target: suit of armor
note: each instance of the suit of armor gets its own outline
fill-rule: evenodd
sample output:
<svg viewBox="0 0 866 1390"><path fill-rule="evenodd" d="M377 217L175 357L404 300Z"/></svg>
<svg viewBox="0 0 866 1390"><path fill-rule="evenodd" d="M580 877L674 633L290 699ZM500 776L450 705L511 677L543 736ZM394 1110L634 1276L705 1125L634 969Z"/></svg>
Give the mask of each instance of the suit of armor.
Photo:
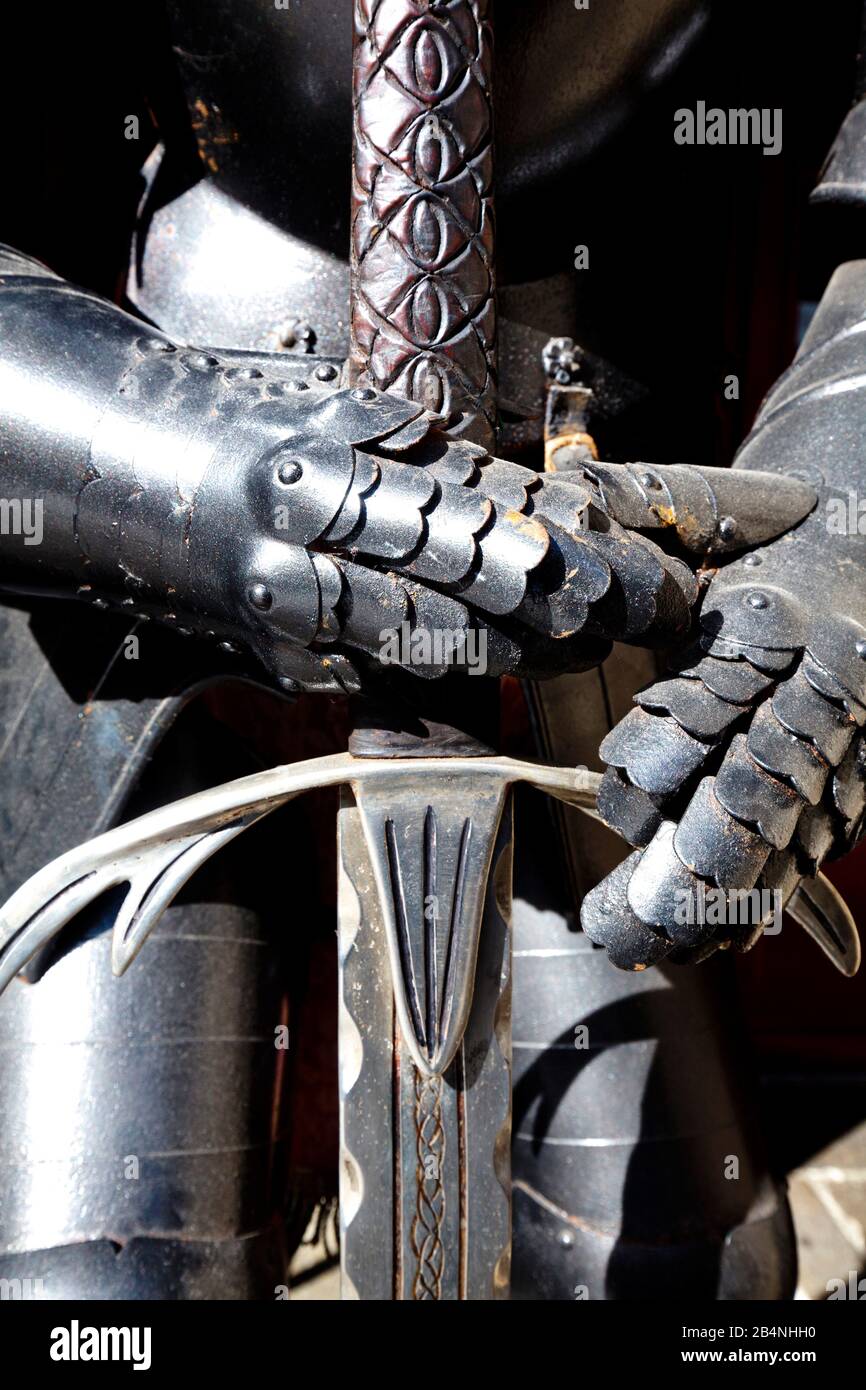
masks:
<svg viewBox="0 0 866 1390"><path fill-rule="evenodd" d="M422 713L482 705L468 674L481 651L485 675L521 679L538 716L536 753L582 723L579 707L553 718L551 696L605 660L614 644L664 651L672 671L659 679L648 657L635 707L605 736L598 813L633 849L620 863L600 856L590 883L564 882L569 835L532 836L517 869L516 929L537 957L578 940L573 974L555 980L517 964L517 1017L533 1062L515 1073L515 1106L547 1151L515 1127L515 1297L636 1296L649 1278L670 1294L697 1281L709 1297L786 1297L792 1284L787 1211L746 1139L748 1105L712 1048L725 972L677 986L674 1014L637 998L645 969L752 947L768 924L765 911L741 928L679 911L704 891L759 891L783 905L862 834L866 701L866 543L859 533L829 536L831 504L858 483L866 272L859 261L839 268L793 364L772 389L731 470L672 456L660 428L667 402L650 408L620 366L562 343L563 334L617 343L587 295L574 297L548 244L530 260L515 230L533 204L533 225L548 227L560 196L605 155L614 184L617 139L634 139L634 112L654 103L701 49L704 6L681 4L594 6L591 20L543 3L530 30L516 13L497 18L501 348L497 367L489 21L485 3L330 0L285 11L254 0L167 5L171 42L187 104L154 67L154 124L122 306L68 280L23 248L0 247L0 451L6 519L0 554L8 646L27 682L37 679L40 612L52 631L44 720L75 773L69 724L102 700L83 781L81 823L50 804L54 774L37 779L28 804L10 808L4 898L49 858L166 796L142 777L144 763L191 696L217 681L260 688L266 725L344 696ZM153 944L191 984L162 999L156 964L128 1028L96 975L116 904L70 897L59 959L49 954L50 903L0 929L6 1027L36 1039L33 1062L4 1073L15 1144L61 1176L53 1213L41 1187L7 1154L9 1200L0 1227L0 1272L10 1276L38 1251L57 1297L269 1297L283 1284L286 1250L329 1181L292 1158L293 1134L275 1122L303 1083L268 1042L287 1005L303 1016L297 958L280 978L261 958L274 896L247 902L243 857L226 889L174 906ZM585 1014L643 1010L663 1055L681 1026L704 1037L707 1088L652 1114L668 1161L689 1175L690 1197L630 1226L619 1159L593 1168L592 1139L548 1136L550 1092L563 1085L562 1117L578 1123L554 1051L573 1022L575 986ZM160 627L153 689L133 691L124 673L112 707L104 661L71 711L56 639L60 598L78 599L85 644L104 620L115 678L122 644ZM40 1022L61 982L93 1009L55 1044L86 1058L68 1086L88 1103L72 1156L62 1158L26 1098L52 1095ZM599 1096L652 1206L660 1179L629 1119L643 1073L637 1056L624 1067L622 1097ZM854 110L821 186L857 203L863 148ZM696 1168L715 1163L714 1137L750 1152L738 1200ZM173 746L192 786L206 785L190 735ZM233 1059L227 1083L209 1074L208 1038ZM144 1126L121 1098L158 1090ZM27 699L13 690L1 712L9 731ZM354 153L353 194L320 170L346 170ZM574 44L595 55L574 78ZM88 1145L106 1115L103 1159ZM106 1037L124 1066L99 1060ZM164 1043L180 1037L183 1057L173 1064ZM118 708L130 731L111 742ZM34 814L48 831L27 844Z"/></svg>

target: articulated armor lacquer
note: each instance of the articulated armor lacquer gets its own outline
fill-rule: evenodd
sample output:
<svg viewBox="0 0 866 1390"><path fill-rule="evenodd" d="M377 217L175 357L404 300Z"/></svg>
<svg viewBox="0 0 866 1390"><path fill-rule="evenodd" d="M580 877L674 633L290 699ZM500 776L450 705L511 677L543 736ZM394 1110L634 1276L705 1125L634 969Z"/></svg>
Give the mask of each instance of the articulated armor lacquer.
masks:
<svg viewBox="0 0 866 1390"><path fill-rule="evenodd" d="M643 1152L624 1109L638 1074L590 1106L628 1139L582 1133L587 1107L564 1105L559 1119L581 1133L527 1135L527 1087L597 992L601 1011L639 986L618 976L752 948L785 906L848 975L860 962L854 920L820 868L860 839L866 802L866 538L827 525L835 503L863 484L865 261L838 268L792 365L769 392L731 468L667 453L664 463L622 441L644 389L576 339L593 314L517 244L516 222L534 202L533 230L548 239L592 152L607 149L630 120L609 75L639 72L649 102L667 62L689 64L702 7L627 5L615 25L540 5L536 30L482 0L348 0L279 12L260 0L237 0L211 21L198 3L168 7L182 90L161 86L125 294L113 302L20 248L0 247L0 489L6 499L38 499L38 529L3 526L0 579L22 671L37 671L38 613L86 610L83 642L104 622L114 644L57 735L59 767L84 767L80 823L39 773L30 809L11 810L0 922L0 1007L35 1008L57 972L111 929L111 967L122 976L154 932L124 991L171 934L204 940L212 904L187 898L224 850L237 878L225 889L223 939L249 940L241 913L264 915L244 895L259 853L283 854L306 907L281 924L291 958L284 1002L252 970L231 1006L239 1039L263 997L279 1026L317 1001L299 981L310 914L338 928L330 978L340 1065L318 1082L339 1109L339 1220L344 1298L420 1300L509 1298L513 1297L632 1296L662 1262L670 1292L697 1280L710 1297L787 1297L792 1281L784 1202L751 1152L740 1206L709 1177L689 1208L652 1219L659 1179L649 1177L640 1232L616 1259L617 1183L584 1175L605 1143ZM253 1175L226 1166L207 1180L170 1168L186 1147L168 1091L151 1214L95 1192L88 1221L77 1220L75 1183L55 1228L26 1211L0 1220L0 1272L37 1250L71 1296L269 1297L285 1278L265 1230L295 1246L316 1200L336 1196L336 1178L291 1157L303 1119L282 1146L243 1105L241 1083L230 1089L232 1151L270 1152L268 1199L249 1204ZM674 1172L702 1161L685 1143L747 1145L746 1109L722 1077L658 1123ZM238 689L270 757L226 756L184 778L184 708L210 698L219 730L232 725L218 692ZM499 680L535 714L533 758L499 751ZM304 1084L299 1061L259 1070L264 1110L283 1116ZM124 686L128 640L170 653L143 691ZM318 895L323 823L338 831L336 923ZM554 798L565 818L522 833L517 783ZM204 1046L226 996L217 970L194 984ZM761 908L741 924L703 911L705 897L753 892ZM855 135L848 126L821 186L856 186ZM140 1251L115 1278L92 1250L118 1233ZM345 178L343 207L327 178L317 191L302 133ZM142 769L176 718L171 775L149 783ZM265 131L269 101L294 144L283 175ZM301 793L332 791L336 801L302 834ZM94 993L93 1037L112 1032L110 990ZM679 992L683 1019L709 1018L714 1005L687 992ZM261 94L240 77L240 52L264 62ZM582 958L554 978L529 968L560 953ZM109 699L116 680L129 731L115 737ZM505 284L496 310L499 174ZM38 1104L39 1069L22 1067L16 1087ZM6 739L25 715L12 698L0 710ZM581 843L607 845L580 883ZM328 74L330 100L311 102L316 66ZM92 1080L93 1108L111 1110L110 1084ZM174 1249L189 1235L207 1248L199 1263ZM190 1146L230 1143L191 1124ZM535 57L549 52L550 114ZM581 746L581 766L563 765L556 749ZM62 680L41 720L60 720ZM254 1022L259 1042L272 1025L262 1005ZM601 825L626 842L611 858ZM166 1003L165 1036L184 1025ZM127 1130L110 1129L111 1164ZM571 684L600 668L597 689ZM34 814L46 835L26 846ZM297 759L278 761L284 735Z"/></svg>

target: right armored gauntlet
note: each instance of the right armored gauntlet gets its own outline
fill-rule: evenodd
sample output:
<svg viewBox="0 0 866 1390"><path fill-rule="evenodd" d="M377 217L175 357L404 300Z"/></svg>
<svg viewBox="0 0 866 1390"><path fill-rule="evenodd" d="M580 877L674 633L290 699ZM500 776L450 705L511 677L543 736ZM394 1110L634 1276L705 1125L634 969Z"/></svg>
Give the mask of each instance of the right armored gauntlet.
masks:
<svg viewBox="0 0 866 1390"><path fill-rule="evenodd" d="M694 911L699 902L757 890L776 917L804 876L814 876L827 856L843 853L861 836L866 791L866 493L866 261L838 269L793 365L770 392L733 468L808 481L820 495L817 508L788 534L714 571L702 604L697 645L679 654L673 675L636 695L636 706L603 742L600 752L608 765L599 799L599 810L637 850L585 899L582 911L584 929L623 968L642 968L666 957L697 959L726 944L748 949L769 923L761 911L742 924L729 913Z"/></svg>

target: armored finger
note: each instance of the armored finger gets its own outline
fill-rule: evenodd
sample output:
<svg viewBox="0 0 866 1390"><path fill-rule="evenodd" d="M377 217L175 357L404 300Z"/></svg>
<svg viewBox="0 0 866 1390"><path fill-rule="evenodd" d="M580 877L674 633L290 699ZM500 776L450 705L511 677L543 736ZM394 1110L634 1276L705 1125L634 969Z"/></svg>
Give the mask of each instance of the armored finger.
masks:
<svg viewBox="0 0 866 1390"><path fill-rule="evenodd" d="M806 656L775 685L741 660L729 664L740 674L725 677L718 669L721 658L704 658L683 668L690 678L657 683L638 696L639 707L604 742L601 755L612 764L603 780L598 806L604 819L643 851L633 868L625 891L632 914L679 949L728 944L746 950L760 937L769 911L777 912L794 893L802 875L815 876L832 848L856 833L866 800L859 709L837 683L814 677L814 664ZM653 754L659 734L673 749L695 745L693 757L679 761L685 779L679 788L654 769ZM737 911L739 895L755 895L745 921ZM709 894L725 905L715 913L697 908ZM741 699L736 703L715 693L721 689ZM831 690L832 698L815 688L818 683ZM706 750L699 764L696 747Z"/></svg>
<svg viewBox="0 0 866 1390"><path fill-rule="evenodd" d="M647 531L670 527L686 550L723 554L770 541L800 523L815 507L818 497L815 487L805 480L775 474L682 465L607 464L596 462L583 470L588 481L596 483L605 512L622 525Z"/></svg>

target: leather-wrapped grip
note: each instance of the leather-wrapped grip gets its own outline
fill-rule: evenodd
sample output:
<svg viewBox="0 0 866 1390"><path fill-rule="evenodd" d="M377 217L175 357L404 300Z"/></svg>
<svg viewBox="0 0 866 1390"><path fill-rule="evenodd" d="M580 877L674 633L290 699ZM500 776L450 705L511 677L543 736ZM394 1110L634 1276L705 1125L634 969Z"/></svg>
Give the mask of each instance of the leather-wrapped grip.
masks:
<svg viewBox="0 0 866 1390"><path fill-rule="evenodd" d="M492 47L487 0L355 0L352 369L357 382L404 395L445 418L450 432L492 448L495 442L496 328L493 256L491 62Z"/></svg>

